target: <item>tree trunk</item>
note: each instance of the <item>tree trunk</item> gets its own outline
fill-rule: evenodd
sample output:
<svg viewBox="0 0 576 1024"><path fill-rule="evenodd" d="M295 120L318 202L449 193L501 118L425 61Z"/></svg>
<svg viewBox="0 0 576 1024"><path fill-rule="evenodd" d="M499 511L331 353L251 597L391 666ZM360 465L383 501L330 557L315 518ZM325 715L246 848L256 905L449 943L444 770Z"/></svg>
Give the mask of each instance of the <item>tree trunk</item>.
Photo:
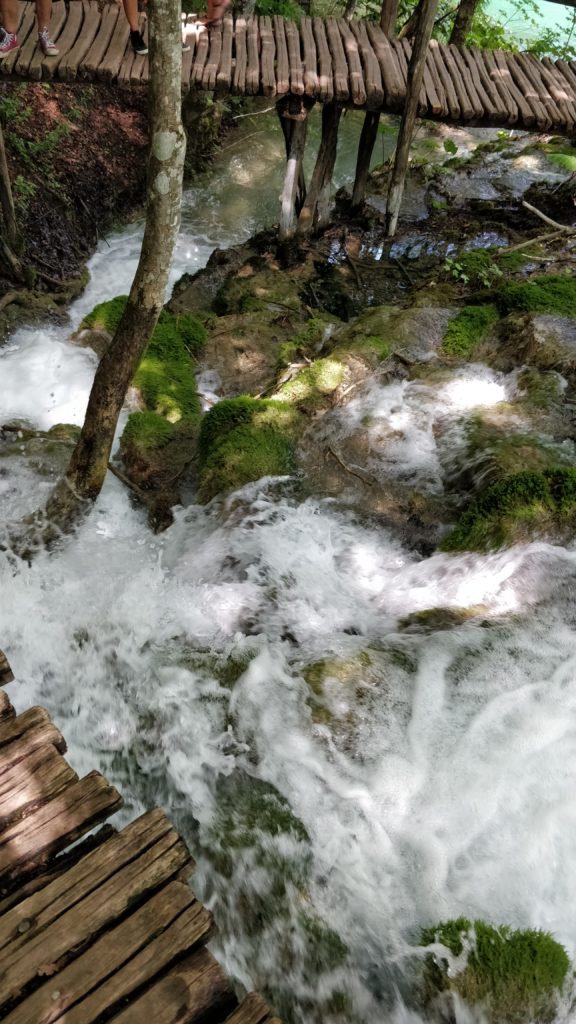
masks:
<svg viewBox="0 0 576 1024"><path fill-rule="evenodd" d="M350 20L354 17L356 5L356 0L346 0L345 7L343 15L346 20Z"/></svg>
<svg viewBox="0 0 576 1024"><path fill-rule="evenodd" d="M329 191L336 158L337 148L338 129L342 111L342 107L334 103L325 103L322 108L322 132L321 141L308 192L298 220L298 233L304 235L325 225L328 219L329 199Z"/></svg>
<svg viewBox="0 0 576 1024"><path fill-rule="evenodd" d="M402 199L412 137L419 104L419 98L423 77L427 51L434 23L438 0L421 0L420 13L408 72L406 100L400 128L394 165L390 180L387 201L386 228L388 237L392 237L395 232Z"/></svg>
<svg viewBox="0 0 576 1024"><path fill-rule="evenodd" d="M423 6L424 0L419 0L419 1L408 19L401 28L398 34L398 38L401 39L406 37L411 38L415 35L420 16L420 13Z"/></svg>
<svg viewBox="0 0 576 1024"><path fill-rule="evenodd" d="M399 0L383 0L380 19L380 26L383 32L390 38L394 33L398 12Z"/></svg>
<svg viewBox="0 0 576 1024"><path fill-rule="evenodd" d="M473 19L479 0L461 0L457 10L449 42L458 45L465 45L466 38L470 31Z"/></svg>
<svg viewBox="0 0 576 1024"><path fill-rule="evenodd" d="M367 111L365 117L359 143L354 185L352 197L352 208L357 209L363 205L370 167L370 163L378 132L380 113L373 111Z"/></svg>
<svg viewBox="0 0 576 1024"><path fill-rule="evenodd" d="M148 161L146 224L139 263L124 313L113 340L99 365L91 392L83 428L65 477L50 499L46 514L60 523L77 515L84 502L93 502L99 494L105 478L116 426L126 393L156 324L162 307L180 221L185 138L181 120L181 33L179 0L150 0L150 74L149 99L150 147Z"/></svg>
<svg viewBox="0 0 576 1024"><path fill-rule="evenodd" d="M16 252L21 251L21 237L18 229L12 193L11 183L5 149L3 129L0 123L0 200L5 228L5 238L10 249Z"/></svg>

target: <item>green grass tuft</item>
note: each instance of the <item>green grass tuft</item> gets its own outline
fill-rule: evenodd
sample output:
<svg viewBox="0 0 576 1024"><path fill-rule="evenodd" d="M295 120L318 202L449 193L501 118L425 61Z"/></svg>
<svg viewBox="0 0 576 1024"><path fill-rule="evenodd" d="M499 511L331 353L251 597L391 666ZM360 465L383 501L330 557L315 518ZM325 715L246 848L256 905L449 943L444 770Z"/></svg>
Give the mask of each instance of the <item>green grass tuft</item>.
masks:
<svg viewBox="0 0 576 1024"><path fill-rule="evenodd" d="M449 323L442 343L442 351L447 354L463 358L468 358L490 328L500 318L495 306L489 305L483 306L465 306L459 312Z"/></svg>
<svg viewBox="0 0 576 1024"><path fill-rule="evenodd" d="M173 425L162 416L154 412L135 412L130 415L122 436L122 448L124 449L129 446L140 454L163 447L173 438L175 429Z"/></svg>
<svg viewBox="0 0 576 1024"><path fill-rule="evenodd" d="M503 316L515 312L548 313L568 317L576 317L576 279L571 275L545 275L529 281L521 282L510 282L500 287L496 299L497 304Z"/></svg>

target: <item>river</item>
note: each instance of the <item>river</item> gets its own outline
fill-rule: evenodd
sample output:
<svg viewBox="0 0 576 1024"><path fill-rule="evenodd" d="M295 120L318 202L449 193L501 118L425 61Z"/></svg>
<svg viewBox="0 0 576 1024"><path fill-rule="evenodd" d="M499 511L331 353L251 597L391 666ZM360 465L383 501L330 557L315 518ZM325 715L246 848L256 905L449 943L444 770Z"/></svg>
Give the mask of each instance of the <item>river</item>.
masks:
<svg viewBox="0 0 576 1024"><path fill-rule="evenodd" d="M575 551L538 542L487 556L416 555L389 530L323 499L300 499L289 483L265 480L243 489L240 517L233 503L181 508L171 529L154 537L122 486L110 475L100 498L72 541L28 566L2 560L0 641L18 678L10 692L18 710L37 702L47 706L69 743L69 760L81 774L98 766L127 797L121 821L160 803L185 835L198 861L193 886L214 911L221 931L213 949L241 985L267 989L280 1012L295 1021L426 1023L409 1001L420 927L458 915L550 931L576 954L576 696ZM210 173L187 192L172 279L204 265L213 247L234 244L275 219L280 184L282 143L275 127L255 117L218 157ZM0 422L19 416L44 429L58 422L81 423L96 357L68 342L69 329L49 326L18 330L0 350ZM373 416L403 433L396 461L417 481L439 479L442 437L434 428L440 417L456 422L459 411L506 401L508 380L482 367L469 367L451 388L432 393L419 386L377 385L363 398ZM72 328L95 303L129 289L143 229L137 222L102 242L90 263L91 283L70 311ZM367 678L360 694L335 684L325 718L311 714L304 667L327 659L363 659ZM0 479L4 518L39 506L52 483L15 461ZM399 625L405 615L435 606L484 606L485 619L433 634L404 632ZM350 120L337 177L349 179L358 123ZM344 409L336 429L345 432L368 408L359 398ZM481 1024L481 1011L458 1006L458 1024ZM235 668L236 684L228 685L221 668Z"/></svg>

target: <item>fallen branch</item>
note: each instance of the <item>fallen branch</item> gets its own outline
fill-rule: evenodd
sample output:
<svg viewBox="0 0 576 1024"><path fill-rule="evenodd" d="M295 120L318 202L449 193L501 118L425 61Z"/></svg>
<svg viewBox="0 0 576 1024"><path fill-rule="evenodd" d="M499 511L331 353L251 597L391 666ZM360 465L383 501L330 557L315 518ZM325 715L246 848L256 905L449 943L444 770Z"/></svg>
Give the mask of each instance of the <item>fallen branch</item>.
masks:
<svg viewBox="0 0 576 1024"><path fill-rule="evenodd" d="M533 214L552 227L563 233L571 233L575 231L575 229L569 226L563 225L548 216L526 201L522 201L522 206L526 209L533 213Z"/></svg>
<svg viewBox="0 0 576 1024"><path fill-rule="evenodd" d="M108 470L115 476L128 488L137 495L140 500L145 503L148 497L144 491L135 484L124 474L109 462L108 463Z"/></svg>
<svg viewBox="0 0 576 1024"><path fill-rule="evenodd" d="M332 455L339 464L347 473L356 477L369 486L373 486L376 481L373 479L358 472L347 465L332 447L328 447L327 452Z"/></svg>
<svg viewBox="0 0 576 1024"><path fill-rule="evenodd" d="M498 255L504 255L521 250L528 246L533 245L542 244L553 241L565 236L574 229L565 229L552 232L542 235L530 240L525 240L512 246L502 249Z"/></svg>
<svg viewBox="0 0 576 1024"><path fill-rule="evenodd" d="M6 293L0 300L0 311L2 310L12 303L25 298L30 297L30 293L26 290L13 290Z"/></svg>

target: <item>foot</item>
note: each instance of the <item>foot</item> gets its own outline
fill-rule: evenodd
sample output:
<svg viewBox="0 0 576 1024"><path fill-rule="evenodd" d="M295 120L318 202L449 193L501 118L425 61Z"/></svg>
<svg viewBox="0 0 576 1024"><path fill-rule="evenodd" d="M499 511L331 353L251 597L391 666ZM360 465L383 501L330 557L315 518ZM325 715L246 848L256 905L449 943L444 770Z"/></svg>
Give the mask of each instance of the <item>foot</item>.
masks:
<svg viewBox="0 0 576 1024"><path fill-rule="evenodd" d="M48 28L47 27L38 33L38 39L39 45L45 56L56 56L59 54L59 50L54 44L50 36Z"/></svg>
<svg viewBox="0 0 576 1024"><path fill-rule="evenodd" d="M224 15L230 6L230 0L220 0L220 2L211 3L210 0L209 1L208 11L206 16L203 20L203 24L206 26L213 26L217 25L221 22Z"/></svg>
<svg viewBox="0 0 576 1024"><path fill-rule="evenodd" d="M190 45L183 41L182 44L182 53L185 53L190 51Z"/></svg>
<svg viewBox="0 0 576 1024"><path fill-rule="evenodd" d="M139 31L130 30L130 40L134 53L141 55L146 55L148 52L148 47Z"/></svg>
<svg viewBox="0 0 576 1024"><path fill-rule="evenodd" d="M0 40L0 60L6 57L11 52L19 48L19 44L16 33L9 33L4 31L1 39Z"/></svg>

